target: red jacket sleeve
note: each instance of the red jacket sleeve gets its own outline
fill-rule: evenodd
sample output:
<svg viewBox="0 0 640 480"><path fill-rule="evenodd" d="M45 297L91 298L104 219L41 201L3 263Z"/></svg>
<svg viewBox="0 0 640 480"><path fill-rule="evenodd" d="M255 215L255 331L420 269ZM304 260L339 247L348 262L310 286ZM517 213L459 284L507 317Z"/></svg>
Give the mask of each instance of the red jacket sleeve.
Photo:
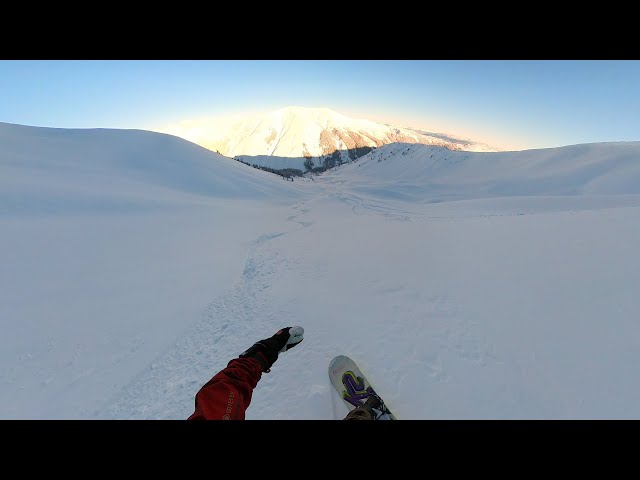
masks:
<svg viewBox="0 0 640 480"><path fill-rule="evenodd" d="M245 412L251 401L253 390L262 376L262 368L259 362L253 358L237 358L230 361L225 369L218 373L197 392L195 400L195 411L187 420L245 420Z"/></svg>

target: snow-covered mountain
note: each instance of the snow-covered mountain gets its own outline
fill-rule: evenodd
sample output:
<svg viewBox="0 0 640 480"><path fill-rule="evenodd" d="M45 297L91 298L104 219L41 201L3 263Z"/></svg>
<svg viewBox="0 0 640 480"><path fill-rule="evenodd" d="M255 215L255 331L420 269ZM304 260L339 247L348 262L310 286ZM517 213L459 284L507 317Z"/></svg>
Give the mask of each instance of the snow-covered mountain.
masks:
<svg viewBox="0 0 640 480"><path fill-rule="evenodd" d="M195 392L242 351L285 326L304 326L305 342L281 354L268 375L261 376L246 413L246 419L342 419L347 406L328 382L328 364L337 354L352 356L399 419L640 419L640 390L635 369L640 359L640 254L640 142L592 144L520 152L474 153L409 143L382 146L360 159L315 176L288 182L175 137L145 131L52 129L0 124L0 419L185 419L193 412Z"/></svg>
<svg viewBox="0 0 640 480"><path fill-rule="evenodd" d="M368 120L350 118L327 108L288 107L265 114L252 115L231 121L217 120L213 122L199 121L187 121L165 127L162 131L182 137L207 148L227 156L240 158L249 163L277 168L298 168L304 170L304 160L311 159L315 166L323 166L327 161L329 166L337 165L351 161L378 147L391 143L400 142L442 146L452 150L477 151L497 151L490 146L441 134L384 124Z"/></svg>

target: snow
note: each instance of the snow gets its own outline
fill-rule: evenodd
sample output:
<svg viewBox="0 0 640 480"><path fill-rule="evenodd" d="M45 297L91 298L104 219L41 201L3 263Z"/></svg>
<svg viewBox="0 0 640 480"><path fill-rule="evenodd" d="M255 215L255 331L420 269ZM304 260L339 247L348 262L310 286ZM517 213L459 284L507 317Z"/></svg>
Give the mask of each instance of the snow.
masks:
<svg viewBox="0 0 640 480"><path fill-rule="evenodd" d="M306 340L280 358L258 383L246 419L340 419L347 411L330 385L327 368L334 355L352 356L399 419L640 419L640 391L633 370L640 357L639 295L640 277L640 142L578 145L554 149L491 153L452 152L438 147L398 144L382 147L357 161L317 176L288 182L172 136L143 131L49 129L0 123L0 419L185 419L192 413L195 394L203 384L248 346L285 326L302 325Z"/></svg>
<svg viewBox="0 0 640 480"><path fill-rule="evenodd" d="M384 124L364 119L351 118L326 108L312 108L291 106L270 112L243 116L233 120L221 118L188 120L161 127L157 131L178 136L230 157L240 157L247 162L273 168L296 168L304 171L305 156L310 155L316 158L326 155L328 146L321 143L323 135L335 142L337 149L345 151L355 146L345 144L344 137L359 147L373 147L393 141L400 135L415 142L446 146L467 151L495 151L496 149L487 145L467 140L457 139L446 135Z"/></svg>

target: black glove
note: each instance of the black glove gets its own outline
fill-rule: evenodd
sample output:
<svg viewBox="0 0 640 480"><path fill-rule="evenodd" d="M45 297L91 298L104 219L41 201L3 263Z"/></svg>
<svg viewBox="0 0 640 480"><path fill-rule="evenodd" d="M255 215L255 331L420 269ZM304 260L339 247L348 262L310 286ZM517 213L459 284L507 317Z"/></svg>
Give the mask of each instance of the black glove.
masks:
<svg viewBox="0 0 640 480"><path fill-rule="evenodd" d="M284 352L300 343L303 339L304 328L297 326L293 327L288 327L281 329L271 337L257 342L248 349L238 356L244 358L250 357L256 359L261 365L264 372L269 372L271 367L278 357L279 353Z"/></svg>

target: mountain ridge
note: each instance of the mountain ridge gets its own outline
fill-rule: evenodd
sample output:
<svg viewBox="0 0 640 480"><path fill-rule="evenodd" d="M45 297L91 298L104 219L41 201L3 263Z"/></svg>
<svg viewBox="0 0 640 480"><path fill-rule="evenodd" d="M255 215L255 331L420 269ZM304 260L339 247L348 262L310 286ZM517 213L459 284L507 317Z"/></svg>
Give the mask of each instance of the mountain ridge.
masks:
<svg viewBox="0 0 640 480"><path fill-rule="evenodd" d="M223 155L244 160L248 157L256 157L258 165L273 167L277 158L297 158L294 164L304 171L304 160L312 160L314 167L328 168L352 161L374 149L390 143L415 143L442 146L451 150L474 151L500 151L486 144L458 138L444 133L435 133L368 120L351 118L325 107L313 108L291 106L265 113L244 116L232 121L218 120L209 122L203 121L187 121L168 126L158 131L179 136ZM274 157L272 162L268 157Z"/></svg>

